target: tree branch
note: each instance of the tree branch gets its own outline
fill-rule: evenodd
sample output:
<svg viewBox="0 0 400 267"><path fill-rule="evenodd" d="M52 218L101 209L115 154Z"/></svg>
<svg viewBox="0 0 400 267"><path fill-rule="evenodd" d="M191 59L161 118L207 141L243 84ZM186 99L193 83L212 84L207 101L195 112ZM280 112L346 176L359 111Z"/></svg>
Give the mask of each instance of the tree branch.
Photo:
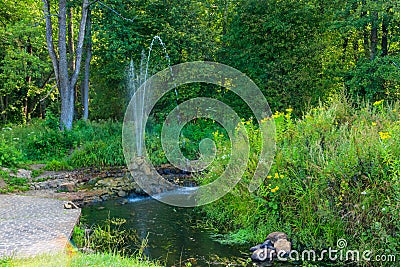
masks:
<svg viewBox="0 0 400 267"><path fill-rule="evenodd" d="M39 100L39 102L42 102L49 97L51 93L57 86L57 85L56 83L46 95L45 97Z"/></svg>
<svg viewBox="0 0 400 267"><path fill-rule="evenodd" d="M53 36L52 28L52 24L50 11L50 7L49 0L43 0L44 6L44 11L46 23L46 40L49 53L50 57L51 58L54 70L57 84L59 83L59 77L58 60L57 55L55 51L53 39L52 34Z"/></svg>
<svg viewBox="0 0 400 267"><path fill-rule="evenodd" d="M68 68L67 51L66 36L67 32L66 25L66 13L67 9L66 4L66 0L59 0L59 19L58 24L59 28L58 35L58 44L59 62L59 66L60 86L61 90L67 90L69 81ZM63 92L61 92L61 96L63 97Z"/></svg>
<svg viewBox="0 0 400 267"><path fill-rule="evenodd" d="M82 15L81 19L79 32L78 37L78 42L76 50L76 52L75 69L71 79L71 86L74 87L77 81L80 69L82 58L83 45L84 41L86 27L88 10L89 3L88 0L83 0L82 11Z"/></svg>

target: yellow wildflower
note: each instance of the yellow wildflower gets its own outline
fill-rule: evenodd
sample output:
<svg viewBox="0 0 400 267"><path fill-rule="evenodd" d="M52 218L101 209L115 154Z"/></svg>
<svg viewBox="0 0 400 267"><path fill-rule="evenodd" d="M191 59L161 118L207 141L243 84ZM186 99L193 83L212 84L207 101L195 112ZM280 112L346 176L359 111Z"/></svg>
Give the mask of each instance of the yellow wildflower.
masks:
<svg viewBox="0 0 400 267"><path fill-rule="evenodd" d="M281 174L280 177L282 180L284 177L284 175Z"/></svg>
<svg viewBox="0 0 400 267"><path fill-rule="evenodd" d="M276 172L274 178L279 178L279 174L277 173Z"/></svg>
<svg viewBox="0 0 400 267"><path fill-rule="evenodd" d="M286 112L290 113L294 110L292 108L288 108L287 110L286 108Z"/></svg>
<svg viewBox="0 0 400 267"><path fill-rule="evenodd" d="M372 126L376 126L378 124L376 122L372 122Z"/></svg>
<svg viewBox="0 0 400 267"><path fill-rule="evenodd" d="M270 179L273 177L270 175L268 175L267 178Z"/></svg>
<svg viewBox="0 0 400 267"><path fill-rule="evenodd" d="M377 106L381 105L384 101L383 98L382 100L377 101L373 103L373 106Z"/></svg>
<svg viewBox="0 0 400 267"><path fill-rule="evenodd" d="M271 115L274 117L272 118L278 118L282 116L282 113L281 113L277 111L276 110L275 114Z"/></svg>
<svg viewBox="0 0 400 267"><path fill-rule="evenodd" d="M391 136L389 132L378 132L381 139L383 140L391 138Z"/></svg>
<svg viewBox="0 0 400 267"><path fill-rule="evenodd" d="M274 187L276 188L271 189L271 192L274 193L278 191L279 190L279 186Z"/></svg>

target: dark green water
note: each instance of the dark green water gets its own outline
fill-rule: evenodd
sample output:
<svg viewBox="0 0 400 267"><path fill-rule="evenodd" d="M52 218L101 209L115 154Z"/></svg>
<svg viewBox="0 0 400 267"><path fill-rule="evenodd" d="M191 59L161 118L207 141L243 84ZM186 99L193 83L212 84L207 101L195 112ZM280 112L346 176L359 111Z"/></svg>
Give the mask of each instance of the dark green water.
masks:
<svg viewBox="0 0 400 267"><path fill-rule="evenodd" d="M252 263L246 263L250 255L248 249L252 244L243 247L227 245L223 245L215 241L211 236L211 231L197 227L198 214L192 208L180 208L167 205L149 197L128 197L128 204L122 205L119 204L121 200L115 200L103 202L92 206L83 207L82 213L87 223L92 224L99 224L105 221L108 217L125 218L127 221L126 226L135 230L141 238L148 238L148 246L145 251L146 255L151 259L158 260L167 266L183 266L190 261L193 266L252 266Z"/></svg>

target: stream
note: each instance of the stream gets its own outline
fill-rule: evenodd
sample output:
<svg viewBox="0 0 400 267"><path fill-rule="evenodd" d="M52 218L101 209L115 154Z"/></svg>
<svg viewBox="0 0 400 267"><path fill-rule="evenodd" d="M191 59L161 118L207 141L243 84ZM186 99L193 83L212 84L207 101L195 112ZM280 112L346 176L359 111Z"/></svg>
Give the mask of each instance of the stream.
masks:
<svg viewBox="0 0 400 267"><path fill-rule="evenodd" d="M128 202L124 205L121 205L121 200L110 200L93 205L84 207L82 213L85 222L90 225L103 223L108 218L123 218L127 220L125 226L135 230L141 239L148 238L148 245L144 252L149 259L158 261L167 266L185 266L189 261L191 266L253 266L248 261L250 254L248 250L249 246L236 246L221 244L212 238L212 231L202 228L198 226L199 214L194 211L193 208L183 208L171 206L160 202L150 197L138 196L132 196L125 198ZM280 264L273 264L276 266L285 266Z"/></svg>

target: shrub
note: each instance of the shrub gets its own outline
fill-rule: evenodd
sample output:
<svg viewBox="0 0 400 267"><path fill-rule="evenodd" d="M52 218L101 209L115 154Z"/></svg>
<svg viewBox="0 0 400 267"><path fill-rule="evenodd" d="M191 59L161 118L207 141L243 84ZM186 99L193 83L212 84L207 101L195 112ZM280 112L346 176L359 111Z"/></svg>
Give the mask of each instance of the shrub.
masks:
<svg viewBox="0 0 400 267"><path fill-rule="evenodd" d="M0 166L9 167L14 167L18 165L20 163L21 159L21 152L16 149L12 143L6 143L5 139L0 139Z"/></svg>

